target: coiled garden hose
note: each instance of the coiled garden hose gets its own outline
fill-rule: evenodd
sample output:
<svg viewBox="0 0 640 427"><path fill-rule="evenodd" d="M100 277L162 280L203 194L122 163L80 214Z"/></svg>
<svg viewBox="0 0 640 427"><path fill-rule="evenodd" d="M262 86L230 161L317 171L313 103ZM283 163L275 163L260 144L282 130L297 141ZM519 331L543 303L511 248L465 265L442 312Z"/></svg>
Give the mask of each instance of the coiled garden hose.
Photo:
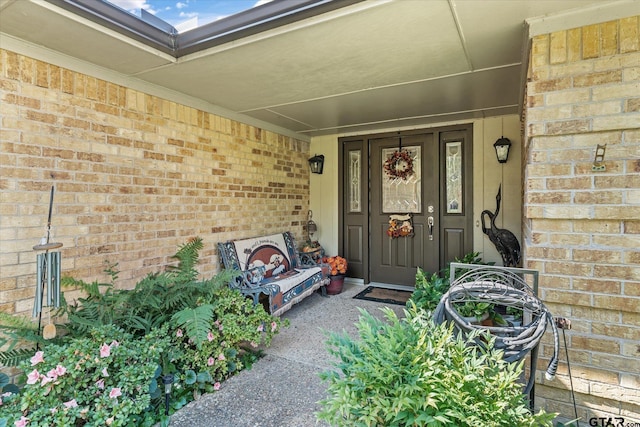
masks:
<svg viewBox="0 0 640 427"><path fill-rule="evenodd" d="M512 277L493 274L479 277L476 272L468 278L475 279L466 283L465 275L453 283L448 292L444 294L434 312L434 319L437 324L446 321L452 321L456 328L464 333L474 330L488 331L495 336L495 348L504 351L504 361L513 362L521 360L530 352L537 347L549 323L553 332L554 348L553 355L547 367L545 377L549 380L554 378L557 370L559 358L559 334L553 317L542 301L536 297L528 286L516 274ZM471 324L460 315L454 305L465 302L482 302L509 307L515 307L530 315L531 319L525 326L487 326ZM533 386L533 373L531 373L528 389Z"/></svg>

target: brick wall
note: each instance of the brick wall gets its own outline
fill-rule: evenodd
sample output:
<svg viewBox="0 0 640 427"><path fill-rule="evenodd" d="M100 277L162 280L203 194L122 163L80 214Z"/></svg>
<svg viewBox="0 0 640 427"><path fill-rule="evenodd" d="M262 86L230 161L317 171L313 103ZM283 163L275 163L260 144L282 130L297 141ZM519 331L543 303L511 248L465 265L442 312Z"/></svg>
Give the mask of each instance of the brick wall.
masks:
<svg viewBox="0 0 640 427"><path fill-rule="evenodd" d="M640 16L534 37L532 42L526 112L527 147L525 157L524 201L526 266L541 271L541 295L554 314L571 318L574 327L566 335L579 415L585 423L592 416L619 415L630 421L640 421ZM563 348L558 377L548 382L538 372L537 403L573 419L573 409L566 361ZM607 144L604 172L591 172L596 144ZM547 339L539 366L544 369L553 348Z"/></svg>
<svg viewBox="0 0 640 427"><path fill-rule="evenodd" d="M215 243L229 239L256 236L290 230L301 240L309 202L309 143L257 128L7 51L0 50L0 298L0 309L13 313L30 312L33 302L36 269L34 247L45 233L50 187L56 185L52 225L53 241L62 242L63 273L83 280L106 279L104 262L119 262L119 286L130 287L147 273L157 271L167 264L179 245L192 236L202 236L205 246L201 254L200 271L209 278L219 267Z"/></svg>

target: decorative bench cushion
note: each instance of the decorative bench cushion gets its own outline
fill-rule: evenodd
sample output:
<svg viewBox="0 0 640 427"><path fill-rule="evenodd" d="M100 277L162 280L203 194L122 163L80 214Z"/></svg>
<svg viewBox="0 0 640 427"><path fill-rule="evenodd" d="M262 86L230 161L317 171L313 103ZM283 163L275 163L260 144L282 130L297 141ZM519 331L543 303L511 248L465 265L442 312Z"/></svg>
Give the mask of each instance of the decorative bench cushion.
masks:
<svg viewBox="0 0 640 427"><path fill-rule="evenodd" d="M265 266L265 278L269 278L292 270L297 264L293 261L282 233L264 237L239 240L233 242L238 260L238 268L243 271L260 266Z"/></svg>
<svg viewBox="0 0 640 427"><path fill-rule="evenodd" d="M268 309L271 314L278 316L322 286L326 285L329 281L328 277L330 272L328 265L320 264L313 266L302 265L296 249L294 238L290 232L286 232L268 236L224 242L217 245L224 268L243 271L243 283L234 284L246 295L252 296L257 304L260 293L268 295L269 300Z"/></svg>

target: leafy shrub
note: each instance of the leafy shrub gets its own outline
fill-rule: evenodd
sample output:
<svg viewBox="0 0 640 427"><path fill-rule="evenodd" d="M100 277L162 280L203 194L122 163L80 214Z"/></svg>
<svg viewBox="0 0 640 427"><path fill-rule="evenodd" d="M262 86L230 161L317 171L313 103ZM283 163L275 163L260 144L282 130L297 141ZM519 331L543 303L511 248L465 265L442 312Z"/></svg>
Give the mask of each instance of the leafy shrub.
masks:
<svg viewBox="0 0 640 427"><path fill-rule="evenodd" d="M182 245L173 257L179 261L176 266L168 266L165 272L149 274L136 284L135 289L114 289L114 283L118 276L113 265L107 271L112 279L110 283L88 283L68 277L63 278L62 285L81 288L87 296L72 304L64 303L59 315L68 317L68 323L64 325L73 336L81 336L97 325L114 324L135 335L141 336L166 323L171 323L172 317L181 310L193 310L205 304L211 303L218 289L225 287L239 272L224 270L210 279L198 280L198 273L195 268L203 245L201 238L195 238ZM199 313L208 315L198 317L191 331L204 330L212 319L212 310L199 308ZM191 338L201 341L204 337L199 335Z"/></svg>
<svg viewBox="0 0 640 427"><path fill-rule="evenodd" d="M214 321L209 324L205 332L205 339L199 344L189 337L182 328L172 329L173 355L170 364L162 369L171 372L177 372L176 395L188 397L178 397L172 404L173 409L178 409L201 392L211 392L220 388L222 381L248 366L257 358L256 350L260 344L269 345L274 335L280 331L283 321L268 314L261 305L256 305L238 291L227 288L217 289L212 305ZM185 320L179 314L177 321ZM286 319L283 324L289 325Z"/></svg>
<svg viewBox="0 0 640 427"><path fill-rule="evenodd" d="M89 371L86 376L64 364L65 374L56 376L56 382L45 379L27 385L22 395L6 396L2 411L16 410L9 403L25 408L31 427L49 414L51 425L73 425L101 425L113 415L112 425L153 425L164 407L162 375L172 374L176 380L171 397L171 411L180 408L203 392L218 390L222 380L252 363L259 356L255 348L261 343L268 345L282 325L281 320L268 314L261 305L255 305L238 291L229 289L227 285L239 272L225 270L208 280L199 280L196 265L203 240L196 238L181 246L174 257L179 262L162 272L147 275L132 289L118 289L114 287L118 274L113 264L106 271L112 280L108 283L87 282L67 277L63 279L63 286L80 288L86 294L74 304L63 304L57 315L69 320L56 326L63 333L53 340L44 340L37 332L37 328L25 319L6 315L0 319L9 338L0 344L8 344L6 352L0 353L0 362L7 366L17 366L35 376L28 360L37 350L23 346L39 344L45 357L47 371L38 368L38 372L55 372L56 360L72 360L95 349L95 340L112 332L120 337L112 338L121 344L110 350L116 361L108 366L109 380L100 376L106 362L100 358L78 362L72 366ZM125 398L112 400L103 396L101 379L119 390ZM68 392L84 396L73 401ZM68 390L58 389L57 384L65 384ZM10 419L19 422L22 415ZM134 398L134 382L138 387ZM46 387L38 386L44 380ZM64 402L71 406L60 406ZM113 342L104 338L105 343Z"/></svg>
<svg viewBox="0 0 640 427"><path fill-rule="evenodd" d="M414 304L418 307L428 311L434 311L443 295L447 292L450 286L450 270L449 266L440 272L440 274L436 273L429 275L419 268L416 275L416 283L414 292L409 300L408 304ZM479 252L472 252L467 254L461 259L456 258L456 262L468 264L484 264L479 256Z"/></svg>
<svg viewBox="0 0 640 427"><path fill-rule="evenodd" d="M323 372L320 377L329 383L328 389L329 397L321 401L322 409L316 416L336 426L457 426L461 427L550 426L554 415L541 412L535 415L529 413L518 379L523 368L522 364L509 364L503 361L501 352L493 349L494 339L489 336L482 337L488 343L484 349L471 344L478 333L471 334L465 339L454 334L452 325L435 325L427 312L410 305L405 319L399 320L392 310L384 308L386 323L363 310L357 325L360 340L355 340L344 334L331 333L328 340L329 352L338 358L333 370Z"/></svg>
<svg viewBox="0 0 640 427"><path fill-rule="evenodd" d="M93 329L88 337L75 338L63 345L49 345L42 351L36 353L31 359L20 364L20 368L28 373L26 384L21 393L2 397L3 403L0 407L0 419L13 426L28 420L28 427L58 425L73 426L109 425L114 426L127 425L146 411L150 404L150 386L155 380L158 359L163 350L170 345L166 330L158 330L138 339L114 326L109 325Z"/></svg>

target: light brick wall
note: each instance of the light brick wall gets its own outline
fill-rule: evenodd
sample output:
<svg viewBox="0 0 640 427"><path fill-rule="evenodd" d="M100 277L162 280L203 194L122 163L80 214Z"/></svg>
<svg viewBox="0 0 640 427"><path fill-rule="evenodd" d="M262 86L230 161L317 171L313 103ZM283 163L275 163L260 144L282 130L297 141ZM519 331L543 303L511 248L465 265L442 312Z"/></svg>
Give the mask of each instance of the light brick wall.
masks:
<svg viewBox="0 0 640 427"><path fill-rule="evenodd" d="M566 333L579 417L585 422L592 416L623 416L627 422L640 422L640 16L535 37L532 44L525 121L527 137L525 158L524 201L526 266L541 271L541 296L553 313L571 318L574 329ZM537 404L573 419L573 409L564 348L556 380L548 381L538 371ZM591 172L596 144L607 144L604 172ZM539 367L544 369L552 352L551 339L546 338Z"/></svg>
<svg viewBox="0 0 640 427"><path fill-rule="evenodd" d="M229 239L256 236L290 230L301 240L309 203L309 143L257 128L0 49L0 309L13 313L29 312L32 308L36 277L35 252L31 249L45 235L50 187L56 185L52 223L53 241L62 242L63 273L83 280L106 279L104 262L119 262L119 286L129 287L149 272L158 271L171 261L170 257L189 237L200 236L204 241L199 269L207 278L219 270L216 243Z"/></svg>

